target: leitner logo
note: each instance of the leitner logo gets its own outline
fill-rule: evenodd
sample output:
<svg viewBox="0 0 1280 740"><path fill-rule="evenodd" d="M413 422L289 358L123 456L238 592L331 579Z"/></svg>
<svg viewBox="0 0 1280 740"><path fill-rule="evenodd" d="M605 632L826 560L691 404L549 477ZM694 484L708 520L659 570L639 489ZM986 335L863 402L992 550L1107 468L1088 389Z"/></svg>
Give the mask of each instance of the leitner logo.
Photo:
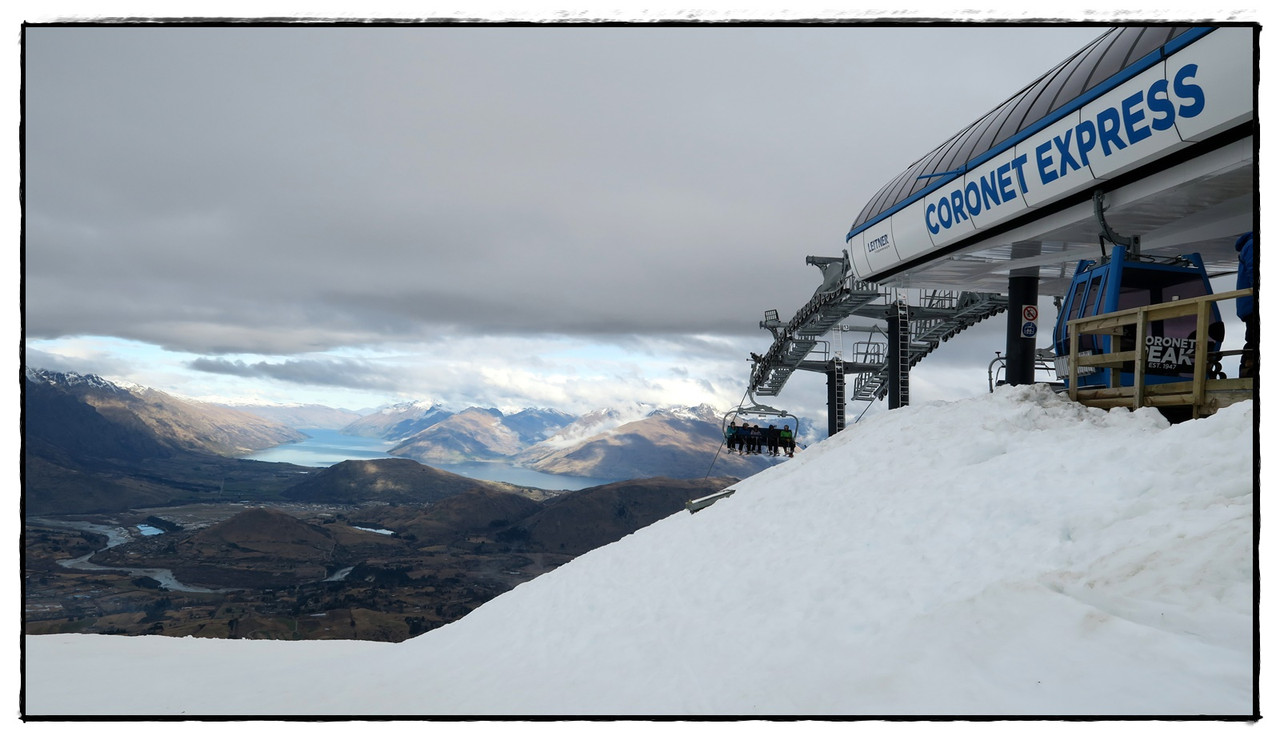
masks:
<svg viewBox="0 0 1280 740"><path fill-rule="evenodd" d="M887 234L884 234L875 239L867 242L866 251L870 253L888 247L889 243L889 239Z"/></svg>
<svg viewBox="0 0 1280 740"><path fill-rule="evenodd" d="M1035 184L1046 185L1069 173L1089 166L1090 158L1104 158L1150 137L1153 131L1165 131L1173 126L1177 118L1193 118L1205 110L1206 100L1203 88L1193 81L1199 65L1187 63L1173 77L1171 97L1168 79L1158 79L1145 90L1139 90L1124 98L1119 105L1103 109L1093 118L1051 134L1034 149L1034 163L1024 154L943 195L926 207L925 218L928 229L933 235L1027 193Z"/></svg>

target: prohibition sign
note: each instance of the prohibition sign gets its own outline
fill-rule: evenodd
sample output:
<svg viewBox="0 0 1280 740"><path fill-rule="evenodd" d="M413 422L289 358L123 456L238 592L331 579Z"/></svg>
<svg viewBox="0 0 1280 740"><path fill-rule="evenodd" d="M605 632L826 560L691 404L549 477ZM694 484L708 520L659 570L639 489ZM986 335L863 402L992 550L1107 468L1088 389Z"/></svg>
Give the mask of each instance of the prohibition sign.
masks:
<svg viewBox="0 0 1280 740"><path fill-rule="evenodd" d="M1036 322L1038 318L1038 307L1035 305L1024 305L1022 309L1022 317L1025 322Z"/></svg>

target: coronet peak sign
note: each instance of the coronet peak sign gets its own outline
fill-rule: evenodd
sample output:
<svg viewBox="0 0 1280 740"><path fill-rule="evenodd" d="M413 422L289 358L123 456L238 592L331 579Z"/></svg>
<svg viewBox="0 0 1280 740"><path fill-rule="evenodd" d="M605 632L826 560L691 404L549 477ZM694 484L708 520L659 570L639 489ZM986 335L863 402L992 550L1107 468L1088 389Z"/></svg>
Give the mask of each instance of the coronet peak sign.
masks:
<svg viewBox="0 0 1280 740"><path fill-rule="evenodd" d="M1146 340L1146 369L1148 373L1171 375L1194 372L1196 342L1195 338L1181 338L1153 336L1147 335Z"/></svg>

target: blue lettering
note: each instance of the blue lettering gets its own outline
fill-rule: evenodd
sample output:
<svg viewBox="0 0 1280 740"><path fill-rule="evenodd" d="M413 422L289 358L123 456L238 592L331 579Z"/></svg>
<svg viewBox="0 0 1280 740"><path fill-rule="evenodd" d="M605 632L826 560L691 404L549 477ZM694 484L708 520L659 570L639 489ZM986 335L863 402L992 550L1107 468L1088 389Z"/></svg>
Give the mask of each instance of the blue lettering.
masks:
<svg viewBox="0 0 1280 740"><path fill-rule="evenodd" d="M1094 120L1085 120L1036 146L1034 150L1034 166L1041 185L1047 185L1075 170L1090 167L1090 154L1101 148L1101 156L1108 156L1172 127L1178 117L1192 118L1206 109L1205 91L1194 79L1199 67L1195 64L1187 64L1177 71L1172 80L1173 94L1167 79L1156 79L1147 89L1125 97L1119 105L1099 110ZM1000 205L1014 200L1028 192L1025 168L1029 160L1029 154L1022 154L939 198L927 206L925 216L926 226L933 235ZM883 246L878 239L867 247L872 251ZM1013 180L1015 173L1017 177L1017 191Z"/></svg>
<svg viewBox="0 0 1280 740"><path fill-rule="evenodd" d="M1067 174L1068 166L1073 170L1079 169L1079 165L1070 152L1070 129L1062 137L1053 137L1054 143L1061 157L1061 162L1058 174L1061 176Z"/></svg>
<svg viewBox="0 0 1280 740"><path fill-rule="evenodd" d="M997 188L995 171L993 171L981 179L981 185L983 201L986 207L990 209L993 203L998 205L1002 202Z"/></svg>
<svg viewBox="0 0 1280 740"><path fill-rule="evenodd" d="M1141 107L1144 97L1142 91L1125 98L1122 102L1123 119L1129 143L1135 143L1149 137L1151 133L1146 125L1137 126L1145 117L1145 110Z"/></svg>
<svg viewBox="0 0 1280 740"><path fill-rule="evenodd" d="M982 201L979 187L976 182L969 181L964 188L966 206L970 215L975 216L982 212Z"/></svg>
<svg viewBox="0 0 1280 740"><path fill-rule="evenodd" d="M1035 151L1036 161L1041 183L1046 185L1057 179L1058 175L1053 169L1053 161L1052 157L1049 153L1052 146L1052 141L1046 141L1036 147Z"/></svg>
<svg viewBox="0 0 1280 740"><path fill-rule="evenodd" d="M1157 131L1163 131L1173 127L1176 116L1174 107L1168 96L1168 80L1160 79L1153 83L1148 92L1147 106L1154 114L1150 126Z"/></svg>
<svg viewBox="0 0 1280 740"><path fill-rule="evenodd" d="M1190 101L1178 107L1177 112L1179 116L1189 118L1197 116L1204 110L1205 100L1203 90L1199 85L1186 82L1189 78L1194 77L1199 68L1194 63L1183 66L1174 76L1174 93L1180 98L1184 98Z"/></svg>
<svg viewBox="0 0 1280 740"><path fill-rule="evenodd" d="M952 192L951 196L952 204L952 208L955 218L956 224L968 218L965 212L964 205L963 195L961 190L957 189Z"/></svg>
<svg viewBox="0 0 1280 740"><path fill-rule="evenodd" d="M1119 112L1114 108L1103 109L1098 115L1099 137L1104 155L1109 157L1112 152L1110 145L1114 144L1117 151L1126 148L1127 144L1118 135L1121 126Z"/></svg>
<svg viewBox="0 0 1280 740"><path fill-rule="evenodd" d="M1023 168L1027 161L1027 155L1023 154L1015 158L1011 163L1017 175L1018 180L1021 193L1025 195L1028 191L1028 187L1024 175Z"/></svg>
<svg viewBox="0 0 1280 740"><path fill-rule="evenodd" d="M939 221L942 228L949 229L952 225L952 214L949 200L945 197L939 200L937 209Z"/></svg>
<svg viewBox="0 0 1280 740"><path fill-rule="evenodd" d="M1082 166L1089 166L1088 152L1092 150L1097 142L1097 134L1093 122L1086 120L1077 125L1075 129L1077 148L1080 158Z"/></svg>
<svg viewBox="0 0 1280 740"><path fill-rule="evenodd" d="M1000 166L997 170L996 175L1000 189L1000 193L1002 197L1002 202L1006 202L1016 197L1012 189L1012 181L1010 174L1012 163L1007 163Z"/></svg>

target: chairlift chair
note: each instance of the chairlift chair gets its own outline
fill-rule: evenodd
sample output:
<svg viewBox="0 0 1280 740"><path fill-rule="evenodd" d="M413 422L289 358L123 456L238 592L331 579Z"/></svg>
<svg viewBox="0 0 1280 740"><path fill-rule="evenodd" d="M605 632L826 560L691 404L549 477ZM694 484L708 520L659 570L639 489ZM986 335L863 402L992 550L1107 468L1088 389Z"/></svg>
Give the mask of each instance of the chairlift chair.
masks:
<svg viewBox="0 0 1280 740"><path fill-rule="evenodd" d="M741 405L725 414L722 421L722 434L726 434L732 419L750 416L766 417L789 418L794 421L792 427L795 437L799 438L799 421L798 417L784 410L780 410L758 403L752 397L750 405Z"/></svg>
<svg viewBox="0 0 1280 740"><path fill-rule="evenodd" d="M1049 385L1056 391L1066 390L1064 384L1057 381L1055 356L1052 348L1036 348L1034 356L1034 369L1037 378L1043 377L1052 379L1043 381L1036 379L1037 383L1043 382ZM988 367L989 392L994 392L995 388L1006 384L1007 358L998 351Z"/></svg>

